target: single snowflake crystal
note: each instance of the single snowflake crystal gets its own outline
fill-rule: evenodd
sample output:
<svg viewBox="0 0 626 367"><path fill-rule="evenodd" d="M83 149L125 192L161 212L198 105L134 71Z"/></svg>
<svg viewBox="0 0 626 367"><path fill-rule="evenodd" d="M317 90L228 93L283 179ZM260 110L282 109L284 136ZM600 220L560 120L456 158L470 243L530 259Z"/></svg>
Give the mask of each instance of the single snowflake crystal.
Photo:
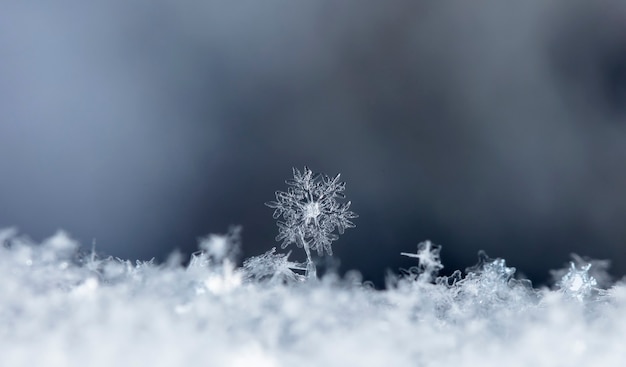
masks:
<svg viewBox="0 0 626 367"><path fill-rule="evenodd" d="M419 263L417 268L418 278L420 280L430 281L434 279L438 272L443 266L440 260L440 256L441 246L435 245L430 241L425 241L418 244L417 251L416 253L408 253L402 252L401 255L418 259Z"/></svg>
<svg viewBox="0 0 626 367"><path fill-rule="evenodd" d="M504 302L520 295L531 295L529 291L532 287L529 281L523 280L517 280L513 278L516 268L506 266L506 261L501 258L491 258L482 250L478 252L479 261L476 265L466 269L467 276L455 284L462 285L464 292L471 298L478 299L478 303L483 304L494 304Z"/></svg>
<svg viewBox="0 0 626 367"><path fill-rule="evenodd" d="M466 272L470 274L480 275L485 281L496 283L502 283L504 284L508 283L515 273L516 269L515 267L507 267L505 259L499 258L493 259L488 257L486 253L481 250L478 254L479 260L478 264L467 269Z"/></svg>
<svg viewBox="0 0 626 367"><path fill-rule="evenodd" d="M587 264L578 269L574 263L574 262L570 262L570 269L561 279L558 284L562 292L580 301L589 296L595 288L597 284L596 279L588 274L591 264Z"/></svg>
<svg viewBox="0 0 626 367"><path fill-rule="evenodd" d="M277 222L280 231L275 240L281 242L281 249L294 242L299 247L304 247L307 257L307 277L315 277L315 268L309 251L314 250L321 256L325 252L332 256L332 242L339 238L338 234L343 234L346 228L352 228L356 226L350 220L357 217L355 213L349 210L351 202L340 203L336 199L344 199L345 182L340 182L340 173L333 178L326 175L315 174L306 166L303 171L293 168L293 180L286 180L288 187L287 192L275 191L276 201L266 202L267 206L274 209L273 219L283 218Z"/></svg>
<svg viewBox="0 0 626 367"><path fill-rule="evenodd" d="M218 264L222 263L224 260L228 259L234 261L239 253L241 246L241 238L242 226L234 226L230 228L228 233L223 235L211 234L204 238L200 239L199 248L206 259L209 259Z"/></svg>
<svg viewBox="0 0 626 367"><path fill-rule="evenodd" d="M352 202L340 203L336 199L344 199L345 182L339 182L340 173L333 178L325 175L315 174L306 166L302 172L294 167L293 171L294 179L285 182L290 186L286 192L276 190L276 200L265 204L271 208L275 209L273 216L276 220L282 216L283 221L278 221L279 233L276 239L281 242L281 248L285 248L288 244L294 243L300 248L306 244L311 249L317 251L320 256L326 251L330 255L332 255L331 243L339 238L336 232L343 234L346 228L352 228L356 226L350 220L358 216L349 209Z"/></svg>
<svg viewBox="0 0 626 367"><path fill-rule="evenodd" d="M258 281L267 281L270 283L277 283L281 284L298 282L302 280L301 276L292 270L307 270L301 264L287 260L291 253L283 254L277 254L275 246L274 248L262 255L253 257L245 260L243 264L243 268L248 279Z"/></svg>

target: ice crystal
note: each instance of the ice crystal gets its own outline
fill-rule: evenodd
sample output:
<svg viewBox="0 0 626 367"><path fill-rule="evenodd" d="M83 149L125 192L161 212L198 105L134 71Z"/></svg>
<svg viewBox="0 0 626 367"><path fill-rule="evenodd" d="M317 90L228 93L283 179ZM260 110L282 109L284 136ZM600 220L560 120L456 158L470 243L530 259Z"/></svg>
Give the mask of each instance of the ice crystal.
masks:
<svg viewBox="0 0 626 367"><path fill-rule="evenodd" d="M466 269L466 277L455 282L455 286L460 290L464 297L466 302L481 304L483 308L475 311L480 312L491 312L492 310L506 304L516 304L519 299L530 300L535 299L535 292L530 281L525 279L519 280L513 278L516 268L506 266L506 261L501 258L489 258L484 251L479 251L479 261L476 265ZM509 310L514 310L510 306Z"/></svg>
<svg viewBox="0 0 626 367"><path fill-rule="evenodd" d="M479 262L475 266L471 267L465 271L469 274L480 275L484 280L488 280L491 283L507 283L513 276L516 270L514 267L507 267L504 259L499 258L493 259L489 258L484 251L479 251Z"/></svg>
<svg viewBox="0 0 626 367"><path fill-rule="evenodd" d="M589 265L588 276L595 279L597 288L608 288L613 282L612 278L608 271L610 267L610 260L601 260L580 256L576 254L571 254L572 261L568 262L566 266L557 270L551 270L550 272L553 284L559 286L562 280L571 270L571 263L573 262L576 268L583 269Z"/></svg>
<svg viewBox="0 0 626 367"><path fill-rule="evenodd" d="M430 241L425 241L418 244L416 253L410 253L402 252L401 255L413 258L417 258L419 262L417 268L408 269L413 273L417 274L416 279L420 281L430 282L430 281L434 280L439 270L443 268L440 257L441 246L435 245Z"/></svg>
<svg viewBox="0 0 626 367"><path fill-rule="evenodd" d="M313 173L306 165L303 171L293 168L293 180L286 180L288 187L287 192L275 191L276 201L266 202L267 206L274 209L273 219L283 218L277 222L279 230L276 240L281 242L281 249L294 242L299 247L304 247L307 257L307 275L311 277L316 273L310 253L311 250L317 251L318 255L323 255L324 251L332 255L332 242L338 239L338 234L343 234L346 228L356 227L350 219L357 218L356 214L349 210L351 202L340 203L336 199L344 199L345 182L340 182L340 173L332 178L326 175Z"/></svg>
<svg viewBox="0 0 626 367"><path fill-rule="evenodd" d="M233 263L237 254L239 253L241 238L241 227L235 226L230 228L228 234L212 234L204 238L200 239L199 244L200 251L193 253L189 265L188 269L214 267L218 267L227 262Z"/></svg>
<svg viewBox="0 0 626 367"><path fill-rule="evenodd" d="M580 301L590 296L594 290L597 284L597 282L595 278L589 275L589 269L591 268L591 264L584 265L579 268L572 262L570 262L570 269L561 279L557 285L561 290L565 294Z"/></svg>
<svg viewBox="0 0 626 367"><path fill-rule="evenodd" d="M241 245L241 226L232 226L227 234L221 235L212 234L207 237L200 240L199 247L207 258L217 263L220 263L227 259L233 262L239 253Z"/></svg>
<svg viewBox="0 0 626 367"><path fill-rule="evenodd" d="M302 276L292 270L307 270L302 264L287 260L291 252L284 254L277 254L275 246L274 248L262 255L253 257L245 260L243 264L243 268L247 279L254 281L267 281L270 283L290 283L302 281Z"/></svg>

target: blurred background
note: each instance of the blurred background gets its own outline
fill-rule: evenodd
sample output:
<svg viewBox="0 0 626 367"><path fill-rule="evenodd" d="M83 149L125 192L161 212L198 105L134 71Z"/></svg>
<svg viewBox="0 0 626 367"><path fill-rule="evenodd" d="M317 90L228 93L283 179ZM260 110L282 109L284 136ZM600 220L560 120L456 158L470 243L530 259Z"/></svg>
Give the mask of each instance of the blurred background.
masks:
<svg viewBox="0 0 626 367"><path fill-rule="evenodd" d="M243 225L242 258L260 254L277 245L272 210L262 205L286 186L293 166L334 175L341 172L353 210L358 213L357 228L349 230L333 246L341 271L355 269L381 286L386 271L415 264L398 253L414 251L418 242L429 239L441 245L445 272L474 265L479 248L493 257L502 257L538 284L548 280L549 270L565 265L571 252L612 261L612 274L620 278L626 272L626 6L620 1L532 0L522 2L502 0L448 1L320 1L301 3L284 0L253 1L131 0L63 0L52 3L24 0L0 4L0 227L14 226L38 242L62 227L89 248L94 238L99 251L124 258L163 259L176 248L189 256L203 235L226 232L233 223ZM304 260L302 250L294 248L292 259Z"/></svg>

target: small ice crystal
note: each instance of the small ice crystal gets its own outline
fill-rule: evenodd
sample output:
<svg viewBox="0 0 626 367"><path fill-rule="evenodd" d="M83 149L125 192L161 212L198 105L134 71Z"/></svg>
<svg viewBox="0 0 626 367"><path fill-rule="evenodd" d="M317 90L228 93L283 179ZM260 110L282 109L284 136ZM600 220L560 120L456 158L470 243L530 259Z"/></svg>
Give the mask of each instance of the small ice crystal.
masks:
<svg viewBox="0 0 626 367"><path fill-rule="evenodd" d="M418 259L419 263L417 268L418 280L429 282L435 278L439 270L443 269L443 266L440 260L440 256L441 246L435 245L430 241L425 241L418 244L416 253L408 253L402 252L401 255Z"/></svg>
<svg viewBox="0 0 626 367"><path fill-rule="evenodd" d="M464 279L460 280L456 284L461 285L465 293L479 299L478 303L501 303L513 296L512 289L517 289L527 293L523 290L530 287L529 282L518 281L512 278L516 270L514 267L507 267L505 259L499 258L493 259L488 257L484 251L479 251L479 262L474 266L466 269L467 275Z"/></svg>
<svg viewBox="0 0 626 367"><path fill-rule="evenodd" d="M594 290L597 284L596 279L588 274L591 264L587 264L577 268L574 262L570 262L570 269L561 279L557 284L563 293L580 301L588 297Z"/></svg>
<svg viewBox="0 0 626 367"><path fill-rule="evenodd" d="M301 264L287 260L291 252L284 254L277 254L275 246L274 248L262 255L249 258L244 261L243 268L247 279L258 281L267 281L270 283L290 283L297 282L302 280L302 276L292 270L305 270L306 268Z"/></svg>
<svg viewBox="0 0 626 367"><path fill-rule="evenodd" d="M223 235L212 234L207 237L200 240L199 247L205 258L219 264L227 260L234 261L240 250L241 244L241 226L234 226L230 228L228 233Z"/></svg>
<svg viewBox="0 0 626 367"><path fill-rule="evenodd" d="M478 255L479 257L479 262L475 266L471 267L465 271L469 274L480 274L483 279L495 282L506 283L510 280L516 271L516 267L507 267L504 259L500 258L493 259L489 258L485 252L481 250Z"/></svg>

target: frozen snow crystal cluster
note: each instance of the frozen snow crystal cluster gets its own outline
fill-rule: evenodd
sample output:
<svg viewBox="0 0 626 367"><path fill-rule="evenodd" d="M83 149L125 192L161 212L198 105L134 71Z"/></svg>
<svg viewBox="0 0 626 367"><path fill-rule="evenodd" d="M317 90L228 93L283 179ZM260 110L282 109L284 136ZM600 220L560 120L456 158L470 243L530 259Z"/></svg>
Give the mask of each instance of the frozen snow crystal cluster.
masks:
<svg viewBox="0 0 626 367"><path fill-rule="evenodd" d="M624 366L626 361L626 287L622 281L598 290L592 266L577 263L558 273L560 278L553 289L534 289L529 282L515 278L515 269L507 266L503 259L492 259L481 253L478 265L446 277L440 275L439 247L429 242L418 245L416 253L406 254L416 259L415 267L390 278L386 290L374 290L353 273L344 278L331 274L317 280L303 277L305 267L273 249L238 266L233 259L240 241L236 228L227 235L206 237L185 267L178 254L164 263L127 261L84 250L66 234L61 232L37 245L10 229L0 232L0 367L27 366L66 367L79 366L268 366Z"/></svg>

